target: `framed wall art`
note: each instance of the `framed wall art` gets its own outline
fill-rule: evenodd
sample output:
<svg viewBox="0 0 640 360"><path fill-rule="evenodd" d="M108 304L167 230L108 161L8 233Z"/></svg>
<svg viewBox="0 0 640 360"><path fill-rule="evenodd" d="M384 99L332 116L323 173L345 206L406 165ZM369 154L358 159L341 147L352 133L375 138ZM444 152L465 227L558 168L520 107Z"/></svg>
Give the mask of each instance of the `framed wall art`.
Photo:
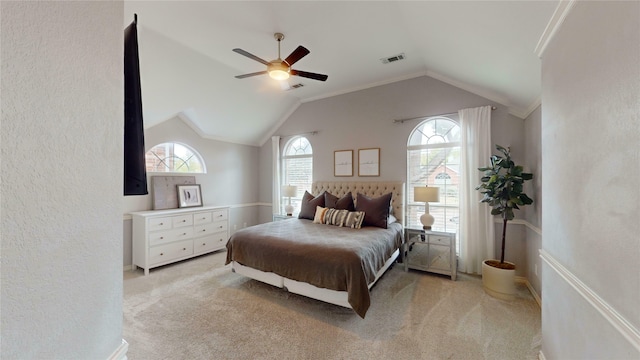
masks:
<svg viewBox="0 0 640 360"><path fill-rule="evenodd" d="M365 149L359 149L358 152L359 167L358 168L358 176L380 176L380 148L369 148Z"/></svg>
<svg viewBox="0 0 640 360"><path fill-rule="evenodd" d="M194 207L203 206L202 198L201 193L201 188L199 184L194 184L192 185L177 185L178 198L178 202L179 208Z"/></svg>
<svg viewBox="0 0 640 360"><path fill-rule="evenodd" d="M334 152L334 176L339 177L346 177L353 176L353 150L339 150Z"/></svg>
<svg viewBox="0 0 640 360"><path fill-rule="evenodd" d="M153 210L170 209L178 208L178 194L176 190L176 185L191 185L196 183L195 176L151 176L152 202Z"/></svg>

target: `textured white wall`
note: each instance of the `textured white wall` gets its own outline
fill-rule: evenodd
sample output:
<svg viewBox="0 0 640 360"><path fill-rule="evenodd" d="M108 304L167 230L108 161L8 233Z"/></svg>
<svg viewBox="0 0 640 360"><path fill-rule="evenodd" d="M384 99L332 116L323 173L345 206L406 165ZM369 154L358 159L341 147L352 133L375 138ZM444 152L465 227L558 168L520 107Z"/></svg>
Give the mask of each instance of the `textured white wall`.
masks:
<svg viewBox="0 0 640 360"><path fill-rule="evenodd" d="M543 303L543 351L547 359L640 359L640 272L638 268L640 253L640 41L640 2L605 1L601 2L577 1L542 56L542 165L545 178L543 185L543 257L556 266L544 266L542 279ZM601 314L586 298L601 300ZM635 333L630 342L622 335ZM624 327L629 331L616 330L614 324ZM577 290L569 285L578 285Z"/></svg>
<svg viewBox="0 0 640 360"><path fill-rule="evenodd" d="M1 1L2 151L1 177L2 219L1 358L10 359L107 359L122 343L122 207L123 71L123 1L103 2L9 2Z"/></svg>

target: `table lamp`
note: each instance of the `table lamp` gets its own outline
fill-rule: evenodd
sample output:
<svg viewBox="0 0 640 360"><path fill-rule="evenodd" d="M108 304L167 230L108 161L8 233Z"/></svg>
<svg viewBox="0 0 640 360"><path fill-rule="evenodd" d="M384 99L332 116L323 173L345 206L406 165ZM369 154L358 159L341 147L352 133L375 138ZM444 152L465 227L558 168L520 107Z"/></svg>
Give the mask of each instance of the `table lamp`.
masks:
<svg viewBox="0 0 640 360"><path fill-rule="evenodd" d="M433 216L429 212L429 202L439 202L439 187L425 187L414 187L414 202L425 202L425 213L420 218L421 224L422 222L424 230L430 230L435 220Z"/></svg>
<svg viewBox="0 0 640 360"><path fill-rule="evenodd" d="M288 205L285 206L285 211L287 215L288 216L292 216L292 215L294 208L291 204L291 197L295 197L297 193L297 186L288 185L284 185L283 187L282 185L282 195L286 197L288 197Z"/></svg>

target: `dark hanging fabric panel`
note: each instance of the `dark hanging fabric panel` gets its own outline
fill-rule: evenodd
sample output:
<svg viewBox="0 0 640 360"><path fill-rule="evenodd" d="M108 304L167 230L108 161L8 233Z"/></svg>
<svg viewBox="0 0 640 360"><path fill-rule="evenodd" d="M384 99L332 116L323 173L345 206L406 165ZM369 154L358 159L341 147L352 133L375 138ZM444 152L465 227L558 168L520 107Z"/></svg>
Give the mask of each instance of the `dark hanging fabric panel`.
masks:
<svg viewBox="0 0 640 360"><path fill-rule="evenodd" d="M148 194L146 173L143 119L139 62L137 31L137 15L134 21L125 29L124 38L124 195L144 195Z"/></svg>

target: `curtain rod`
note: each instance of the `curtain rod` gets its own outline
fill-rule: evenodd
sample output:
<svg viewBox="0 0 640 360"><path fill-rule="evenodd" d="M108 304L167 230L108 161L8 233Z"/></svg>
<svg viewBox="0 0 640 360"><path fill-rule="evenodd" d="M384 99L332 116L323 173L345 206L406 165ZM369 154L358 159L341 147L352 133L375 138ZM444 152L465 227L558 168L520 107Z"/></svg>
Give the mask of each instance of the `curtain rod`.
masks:
<svg viewBox="0 0 640 360"><path fill-rule="evenodd" d="M394 123L401 123L401 124L407 121L420 120L435 117L447 116L456 115L459 113L457 112L454 112L450 113L446 113L442 114L434 115L423 116L410 118L400 119L393 120ZM491 106L491 110L495 110L498 109L494 106Z"/></svg>

